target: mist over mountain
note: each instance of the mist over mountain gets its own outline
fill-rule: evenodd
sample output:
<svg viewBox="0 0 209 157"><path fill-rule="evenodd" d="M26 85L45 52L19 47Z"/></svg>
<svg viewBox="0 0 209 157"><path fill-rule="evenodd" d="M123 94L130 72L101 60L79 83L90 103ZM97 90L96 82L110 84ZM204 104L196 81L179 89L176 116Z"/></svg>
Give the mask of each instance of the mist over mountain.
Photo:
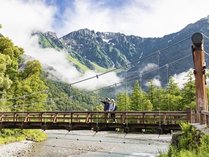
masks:
<svg viewBox="0 0 209 157"><path fill-rule="evenodd" d="M208 18L203 18L196 22L188 25L180 31L172 34L166 35L161 38L144 38L132 35L126 35L121 33L103 32L96 32L87 28L72 32L60 38L53 32L49 32L43 33L39 32L33 33L39 37L39 44L44 48L53 48L66 51L69 55L69 61L73 63L79 71L83 72L89 69L97 71L103 71L114 68L120 68L129 65L120 71L120 76L137 77L144 85L150 79L158 79L164 86L170 76L181 73L193 68L193 61L191 49L192 44L191 39L192 34L196 32L200 32L209 37L209 25ZM206 52L209 52L209 40L205 37L204 47ZM209 63L209 58L206 54L206 63Z"/></svg>

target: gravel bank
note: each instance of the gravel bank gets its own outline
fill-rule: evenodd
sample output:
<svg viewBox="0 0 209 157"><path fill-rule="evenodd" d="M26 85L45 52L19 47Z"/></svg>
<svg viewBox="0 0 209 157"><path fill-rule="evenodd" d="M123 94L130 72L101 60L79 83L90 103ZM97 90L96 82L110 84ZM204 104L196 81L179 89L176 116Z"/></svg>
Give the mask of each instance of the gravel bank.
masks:
<svg viewBox="0 0 209 157"><path fill-rule="evenodd" d="M30 156L31 152L32 153L34 147L33 143L35 142L27 141L23 141L21 142L16 142L3 145L0 145L0 157L26 157Z"/></svg>
<svg viewBox="0 0 209 157"><path fill-rule="evenodd" d="M48 139L40 143L36 143L34 150L29 157L156 157L159 152L167 151L171 140L171 135L167 135L145 134L125 134L113 132L100 132L96 133L92 131L74 131L68 132L64 130L52 130L50 131L45 131L48 135Z"/></svg>
<svg viewBox="0 0 209 157"><path fill-rule="evenodd" d="M39 143L35 143L30 141L17 142L4 145L0 145L0 157L136 157L156 157L159 151L167 151L171 140L171 135L167 135L145 134L125 134L113 132L100 132L96 133L91 131L74 131L68 132L64 130L56 130L52 131L45 131L48 135L48 139L45 141Z"/></svg>

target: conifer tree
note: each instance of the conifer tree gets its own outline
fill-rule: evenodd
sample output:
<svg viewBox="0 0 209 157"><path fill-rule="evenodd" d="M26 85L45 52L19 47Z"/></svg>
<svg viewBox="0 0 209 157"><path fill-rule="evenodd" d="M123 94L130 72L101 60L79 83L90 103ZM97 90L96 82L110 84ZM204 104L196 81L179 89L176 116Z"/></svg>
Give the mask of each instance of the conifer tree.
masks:
<svg viewBox="0 0 209 157"><path fill-rule="evenodd" d="M117 95L116 100L117 110L122 111L130 111L130 98L127 93L124 92L123 94L122 92Z"/></svg>
<svg viewBox="0 0 209 157"><path fill-rule="evenodd" d="M153 106L153 108L152 106L153 110L159 110L160 104L160 98L163 94L163 90L159 89L154 85L152 80L151 79L148 83L148 88L147 95L146 95L148 100L150 100L150 101Z"/></svg>
<svg viewBox="0 0 209 157"><path fill-rule="evenodd" d="M190 73L188 75L188 80L184 85L183 89L181 90L181 94L182 98L183 98L181 102L182 104L181 103L182 108L186 109L187 108L192 108L194 109L196 104L195 101L195 84L193 79L193 75L194 74Z"/></svg>
<svg viewBox="0 0 209 157"><path fill-rule="evenodd" d="M148 102L144 91L142 91L139 85L139 81L136 81L133 88L133 92L131 93L130 100L131 100L130 109L133 111L140 111L151 110L152 108L151 102L149 100Z"/></svg>
<svg viewBox="0 0 209 157"><path fill-rule="evenodd" d="M141 109L141 103L142 103L140 99L141 96L140 93L141 95L140 91L141 93L139 85L139 81L136 81L134 85L133 90L130 97L131 102L130 107L130 108L132 111L136 111L140 109L139 108Z"/></svg>
<svg viewBox="0 0 209 157"><path fill-rule="evenodd" d="M165 92L165 99L163 100L165 104L166 104L168 105L164 106L164 110L171 110L175 111L178 110L182 110L182 107L181 102L183 98L180 95L180 90L177 84L178 83L175 83L173 78L171 77L170 77L167 88Z"/></svg>

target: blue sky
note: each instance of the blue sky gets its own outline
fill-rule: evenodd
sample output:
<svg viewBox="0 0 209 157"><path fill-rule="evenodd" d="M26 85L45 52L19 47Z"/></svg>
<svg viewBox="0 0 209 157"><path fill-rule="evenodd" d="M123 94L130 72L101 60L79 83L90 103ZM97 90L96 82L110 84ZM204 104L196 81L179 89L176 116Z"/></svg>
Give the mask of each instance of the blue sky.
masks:
<svg viewBox="0 0 209 157"><path fill-rule="evenodd" d="M72 9L74 4L74 0L47 0L44 2L48 5L53 5L57 7L56 17L57 16L63 15L63 14L66 8L67 9Z"/></svg>
<svg viewBox="0 0 209 157"><path fill-rule="evenodd" d="M106 32L120 32L129 35L135 35L143 37L161 37L165 35L179 31L185 27L185 26L209 15L209 0L136 0L0 0L0 23L6 26L4 30L7 33L16 36L17 32L27 32L36 30L45 31L53 31L57 33L59 37L80 29L86 28L97 31Z"/></svg>
<svg viewBox="0 0 209 157"><path fill-rule="evenodd" d="M45 3L49 5L56 5L58 9L57 15L58 14L62 14L65 9L72 9L74 4L75 0L46 0ZM95 4L100 4L104 7L109 7L111 8L120 7L128 3L131 0L90 0Z"/></svg>
<svg viewBox="0 0 209 157"><path fill-rule="evenodd" d="M74 1L75 0L47 0L44 2L48 5L51 5L56 7L57 10L56 11L54 16L55 18L53 24L53 25L55 28L60 26L61 25L63 21L62 16L63 18L63 14L64 14L66 9L73 9Z"/></svg>
<svg viewBox="0 0 209 157"><path fill-rule="evenodd" d="M84 28L88 28L96 31L117 32L121 32L126 34L130 34L137 35L144 37L159 37L171 33L176 32L184 28L187 24L192 23L200 19L209 15L209 10L207 6L209 6L209 0L198 0L200 1L192 0L126 0L45 0L46 5L52 6L56 7L56 11L54 15L54 20L52 25L58 34L63 35L69 32ZM199 5L200 11L194 13L194 10L198 9Z"/></svg>
<svg viewBox="0 0 209 157"><path fill-rule="evenodd" d="M165 35L179 31L185 27L185 26L209 15L209 0L130 0L0 0L0 23L3 27L0 29L0 33L10 38L17 45L24 48L26 54L41 61L42 64L51 66L59 72L59 77L63 76L64 80L68 82L73 82L79 78L80 74L66 59L65 53L55 52L57 50L49 49L41 49L38 44L38 39L35 37L31 37L31 33L35 31L39 31L43 32L50 31L56 32L58 37L60 37L74 31L85 28L96 31L105 32L119 32L128 35L135 35L143 37L161 37ZM104 85L113 84L113 78L117 79L116 75L112 74L109 81L106 77L104 80ZM96 74L89 73L85 75L92 76ZM92 84L96 85L94 81Z"/></svg>
<svg viewBox="0 0 209 157"><path fill-rule="evenodd" d="M54 21L53 25L55 28L55 29L60 27L63 23L63 20L66 20L63 17L67 9L68 10L72 10L72 12L75 8L75 6L76 0L45 0L45 2L47 5L51 5L56 7L56 12L54 16L55 17L55 21ZM117 9L122 8L122 7L130 2L130 0L86 0L95 5L97 5L102 8Z"/></svg>

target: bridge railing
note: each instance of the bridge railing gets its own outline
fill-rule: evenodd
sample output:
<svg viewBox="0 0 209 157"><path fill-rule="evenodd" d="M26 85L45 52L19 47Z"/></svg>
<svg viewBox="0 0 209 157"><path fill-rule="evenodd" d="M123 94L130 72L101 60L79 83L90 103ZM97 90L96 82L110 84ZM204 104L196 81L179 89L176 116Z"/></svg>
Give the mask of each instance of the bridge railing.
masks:
<svg viewBox="0 0 209 157"><path fill-rule="evenodd" d="M209 111L203 111L200 116L200 123L202 124L206 124L209 128Z"/></svg>
<svg viewBox="0 0 209 157"><path fill-rule="evenodd" d="M190 122L191 120L191 115L192 114L187 111L153 111L149 112L96 112L0 112L0 123L11 122L15 122L30 123L34 122L47 123L81 123L123 123L144 124L177 124L180 122ZM113 118L113 117L115 116L115 122Z"/></svg>

